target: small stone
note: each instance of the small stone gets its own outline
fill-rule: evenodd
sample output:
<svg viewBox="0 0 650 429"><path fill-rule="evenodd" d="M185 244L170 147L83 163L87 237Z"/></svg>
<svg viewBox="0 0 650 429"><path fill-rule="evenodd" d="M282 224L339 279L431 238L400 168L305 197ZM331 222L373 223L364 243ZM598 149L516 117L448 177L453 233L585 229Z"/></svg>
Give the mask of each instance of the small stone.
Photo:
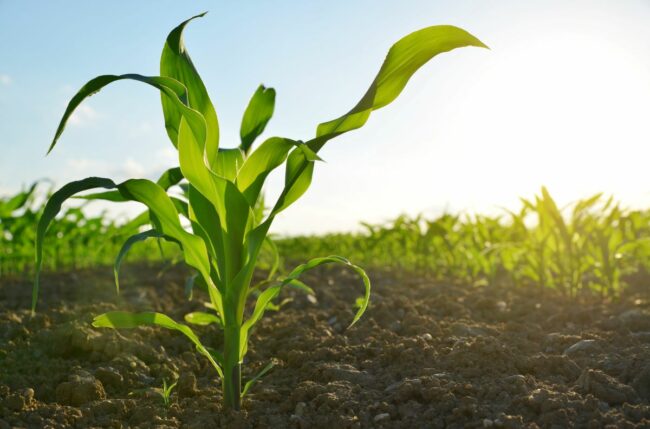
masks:
<svg viewBox="0 0 650 429"><path fill-rule="evenodd" d="M483 419L482 423L484 428L491 428L495 425L494 424L493 420L489 419L485 418L487 419Z"/></svg>
<svg viewBox="0 0 650 429"><path fill-rule="evenodd" d="M307 406L305 402L298 402L295 408L294 413L296 416L301 417L304 415L305 411Z"/></svg>
<svg viewBox="0 0 650 429"><path fill-rule="evenodd" d="M431 341L433 340L433 336L429 333L425 333L420 336L420 338L426 341Z"/></svg>
<svg viewBox="0 0 650 429"><path fill-rule="evenodd" d="M327 363L320 366L323 377L329 381L343 380L358 385L365 385L371 381L371 376L365 371L360 371L351 365L347 364L331 363Z"/></svg>
<svg viewBox="0 0 650 429"><path fill-rule="evenodd" d="M118 387L122 384L123 380L123 376L115 369L111 367L99 367L95 372L95 377L101 381L104 385L112 387Z"/></svg>
<svg viewBox="0 0 650 429"><path fill-rule="evenodd" d="M88 373L84 371L87 377L83 374L77 374L70 377L70 381L59 384L56 389L56 399L58 403L65 405L80 406L93 401L106 398L105 390L101 382Z"/></svg>
<svg viewBox="0 0 650 429"><path fill-rule="evenodd" d="M12 394L7 397L3 402L5 407L14 411L20 411L28 407L32 402L34 395L34 390L30 388L26 388Z"/></svg>
<svg viewBox="0 0 650 429"><path fill-rule="evenodd" d="M621 313L618 317L619 320L624 326L626 328L633 332L637 332L650 330L650 312L640 309L632 309Z"/></svg>
<svg viewBox="0 0 650 429"><path fill-rule="evenodd" d="M610 405L614 405L621 404L625 402L636 403L638 398L635 391L631 387L620 382L614 378L598 370L589 369L585 369L576 382L578 389L586 393L590 393L599 399L606 402Z"/></svg>
<svg viewBox="0 0 650 429"><path fill-rule="evenodd" d="M179 395L183 397L190 397L194 396L198 393L196 376L191 372L185 372L180 375L176 389L177 389Z"/></svg>
<svg viewBox="0 0 650 429"><path fill-rule="evenodd" d="M373 419L374 422L377 423L390 420L390 414L388 413L379 413L381 414L377 414Z"/></svg>
<svg viewBox="0 0 650 429"><path fill-rule="evenodd" d="M582 340L577 342L564 350L563 354L569 356L574 355L580 353L593 353L597 352L601 350L600 346L596 340L588 339Z"/></svg>

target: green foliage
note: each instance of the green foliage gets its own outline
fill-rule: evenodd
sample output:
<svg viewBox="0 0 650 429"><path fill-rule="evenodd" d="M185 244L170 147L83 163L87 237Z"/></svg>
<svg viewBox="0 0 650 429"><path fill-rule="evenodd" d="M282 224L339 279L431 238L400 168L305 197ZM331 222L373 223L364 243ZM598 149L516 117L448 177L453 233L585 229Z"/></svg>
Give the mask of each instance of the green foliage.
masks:
<svg viewBox="0 0 650 429"><path fill-rule="evenodd" d="M310 186L319 150L332 138L363 126L372 112L392 102L400 93L413 73L437 54L466 46L485 47L480 41L462 29L450 26L429 27L406 36L391 48L377 76L364 96L346 115L318 125L315 137L307 142L278 137L269 138L253 150L254 141L263 131L274 111L275 91L260 85L243 115L239 148L220 148L217 114L204 85L183 43L182 33L186 25L199 15L182 23L170 33L163 48L160 64L160 76L145 76L134 74L98 76L90 81L73 97L66 110L50 147L54 148L70 116L83 100L110 84L122 80L132 80L146 84L160 91L166 130L173 146L178 150L180 174L185 195L181 199L170 196L164 184L138 178L115 184L111 179L92 177L69 183L51 196L44 209L38 225L36 240L36 272L32 306L34 310L39 289L39 273L43 259L43 242L48 228L60 211L64 201L80 192L101 188L107 190L86 198L114 201L138 201L147 207L151 229L131 236L120 251L115 264L116 282L121 259L135 243L154 237L176 243L181 249L184 261L198 273L188 284L188 296L196 287L207 292L211 313L191 313L185 321L223 328L224 342L222 351L208 350L188 326L174 321L163 314L151 312L138 313L112 312L97 316L92 324L97 327L124 328L153 325L177 331L185 335L210 362L222 379L225 404L238 409L242 395L248 391L253 382L269 370L270 365L241 388L241 363L248 349L249 333L268 308L279 308L271 302L287 284L300 288L299 275L321 264L338 263L353 269L362 279L365 291L350 327L358 320L367 308L370 292L370 281L362 269L339 256L317 258L299 266L284 278L269 278L261 284L250 285L264 245L269 246L268 231L276 216L296 201ZM262 200L263 185L270 172L285 165L285 184L279 197L266 214ZM181 217L191 226L190 232L183 227ZM253 307L249 315L246 311L247 304Z"/></svg>
<svg viewBox="0 0 650 429"><path fill-rule="evenodd" d="M168 408L171 404L171 394L173 390L176 386L177 385L177 381L173 383L168 385L166 379L163 379L163 385L160 392L163 401L163 405Z"/></svg>
<svg viewBox="0 0 650 429"><path fill-rule="evenodd" d="M137 231L139 227L146 219L140 215L127 223L108 219L103 212L95 216L86 215L83 204L79 207L69 207L61 212L57 222L50 227L49 235L56 238L45 251L46 268L54 270L74 269L109 264L125 238ZM13 275L28 275L34 266L34 243L36 239L36 226L44 208L41 202L44 193L48 198L52 191L44 190L45 185L37 181L27 189L8 197L0 197L0 276ZM155 247L152 245L139 248L132 256L139 259L150 259L156 256Z"/></svg>
<svg viewBox="0 0 650 429"><path fill-rule="evenodd" d="M376 225L363 224L363 232L351 234L331 234L319 237L297 237L280 240L277 245L284 258L293 259L298 255L322 252L338 249L363 264L377 269L394 270L474 284L493 285L506 282L518 286L545 287L559 290L569 296L588 290L612 296L621 292L623 275L646 271L650 266L650 211L631 211L622 209L611 199L604 200L601 194L579 201L564 209L559 209L547 190L543 188L540 195L530 201L522 198L522 208L517 212L506 211L504 216L458 216L444 214L435 219L401 216L388 223Z"/></svg>

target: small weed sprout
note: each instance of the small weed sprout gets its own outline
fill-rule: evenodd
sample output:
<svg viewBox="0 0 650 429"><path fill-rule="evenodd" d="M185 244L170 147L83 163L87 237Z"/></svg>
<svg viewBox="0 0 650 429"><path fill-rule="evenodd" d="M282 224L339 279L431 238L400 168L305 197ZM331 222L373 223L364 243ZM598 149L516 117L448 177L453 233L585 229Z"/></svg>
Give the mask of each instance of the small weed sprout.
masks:
<svg viewBox="0 0 650 429"><path fill-rule="evenodd" d="M262 247L269 242L268 232L275 217L299 199L309 188L316 163L321 160L318 153L329 140L363 126L372 112L389 104L396 99L414 73L436 55L465 46L486 47L478 39L460 28L446 25L425 28L408 35L392 46L378 74L363 97L349 112L333 120L318 125L315 137L306 142L282 137L270 137L253 150L253 143L263 132L274 111L276 91L261 85L255 92L243 116L238 147L224 148L219 146L219 127L214 106L183 42L182 34L187 24L199 15L182 23L171 31L164 45L160 62L160 76L145 76L137 74L103 75L91 80L71 99L48 150L54 148L69 118L82 101L113 82L131 80L151 86L160 92L166 131L179 156L179 167L170 169L156 182L143 179L131 179L117 184L109 178L91 177L66 184L49 199L38 224L36 242L36 273L33 292L32 309L36 306L39 287L39 274L43 259L43 241L48 227L59 212L64 201L80 192L100 188L106 190L86 198L114 201L135 201L144 204L148 210L151 229L135 234L128 239L119 253L115 264L116 286L119 290L118 271L120 261L133 244L151 238L163 239L179 245L185 262L197 272L188 289L198 288L206 292L210 302L210 312L193 313L184 320L189 322L215 326L223 331L223 349L208 350L190 327L161 313L112 311L95 317L92 326L110 328L133 328L146 325L154 325L183 333L210 363L221 378L224 401L227 407L239 410L242 397L254 382L271 368L270 364L242 386L241 364L247 352L251 330L285 286L298 284L298 279L304 272L325 264L343 264L357 273L365 288L363 298L349 326L357 322L366 310L370 294L370 281L364 270L340 256L317 257L295 268L286 277L257 286L251 283ZM284 188L268 212L263 209L262 188L268 175L282 165L285 169ZM169 195L167 189L181 182L186 190L186 198ZM190 224L190 231L182 226L181 217Z"/></svg>
<svg viewBox="0 0 650 429"><path fill-rule="evenodd" d="M171 394L176 385L177 385L178 381L176 381L168 386L167 381L168 380L164 379L163 380L163 385L161 391L161 396L163 401L163 405L167 408L171 405Z"/></svg>

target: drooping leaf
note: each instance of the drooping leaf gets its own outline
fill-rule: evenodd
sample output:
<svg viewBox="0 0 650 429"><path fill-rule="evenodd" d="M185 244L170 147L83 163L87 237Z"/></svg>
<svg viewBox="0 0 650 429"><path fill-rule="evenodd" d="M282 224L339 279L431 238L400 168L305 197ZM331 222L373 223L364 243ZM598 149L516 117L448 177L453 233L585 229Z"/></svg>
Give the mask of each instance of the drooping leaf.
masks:
<svg viewBox="0 0 650 429"><path fill-rule="evenodd" d="M180 183L183 178L182 173L179 167L174 167L163 172L156 183L165 190L167 190L171 187ZM106 191L75 197L77 198L89 200L104 200L114 202L123 202L127 201L119 191Z"/></svg>
<svg viewBox="0 0 650 429"><path fill-rule="evenodd" d="M145 204L150 210L155 228L158 232L179 241L187 264L197 269L206 280L206 282L210 282L210 265L205 243L200 238L185 231L181 224L174 204L162 188L156 184L144 179L130 179L118 185L109 179L93 177L69 183L53 194L46 205L37 227L36 250L36 270L32 301L32 311L35 310L39 288L39 276L42 264L43 240L46 232L51 222L60 211L62 203L76 193L95 188L117 189L128 199Z"/></svg>
<svg viewBox="0 0 650 429"><path fill-rule="evenodd" d="M139 242L147 240L149 238L160 238L180 244L178 241L157 231L152 229L135 234L127 238L120 250L115 260L113 269L114 275L114 281L118 295L120 291L119 277L119 273L122 261L133 245Z"/></svg>
<svg viewBox="0 0 650 429"><path fill-rule="evenodd" d="M190 340L195 346L198 352L206 357L222 378L223 374L221 367L203 345L197 335L186 325L176 322L169 317L161 313L153 312L143 312L137 313L118 311L113 311L102 314L94 318L92 324L93 327L101 328L130 329L142 326L156 326L180 332Z"/></svg>
<svg viewBox="0 0 650 429"><path fill-rule="evenodd" d="M158 89L169 99L171 104L178 108L178 103L185 103L187 100L187 92L183 84L172 78L168 77L149 77L136 74L126 74L122 75L104 75L94 78L84 85L70 101L56 131L55 136L47 152L51 152L63 132L67 122L78 106L87 98L93 95L99 91L105 86L116 81L123 80L132 80L142 82L150 85ZM173 140L174 145L176 146L175 140Z"/></svg>
<svg viewBox="0 0 650 429"><path fill-rule="evenodd" d="M335 263L342 264L354 270L360 277L364 285L364 295L357 311L353 319L348 328L352 327L360 318L366 310L369 302L371 287L370 281L365 271L360 267L351 263L346 259L340 256L333 255L327 257L315 258L297 267L283 280L278 284L268 288L261 293L257 299L251 316L242 324L242 344L241 357L245 354L247 347L247 339L249 330L261 319L267 307L268 303L274 299L280 292L284 286L297 279L305 272L324 264Z"/></svg>

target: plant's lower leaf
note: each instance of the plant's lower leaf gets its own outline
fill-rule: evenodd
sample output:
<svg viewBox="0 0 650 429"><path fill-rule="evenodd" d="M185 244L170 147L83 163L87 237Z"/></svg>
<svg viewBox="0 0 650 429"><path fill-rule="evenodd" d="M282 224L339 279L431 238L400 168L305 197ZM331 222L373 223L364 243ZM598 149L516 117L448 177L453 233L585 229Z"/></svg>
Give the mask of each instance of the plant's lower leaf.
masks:
<svg viewBox="0 0 650 429"><path fill-rule="evenodd" d="M217 324L222 327L222 322L220 318L216 315L211 313L201 312L193 312L185 315L184 317L185 321L191 324L202 326L206 326L212 324Z"/></svg>
<svg viewBox="0 0 650 429"><path fill-rule="evenodd" d="M214 359L207 349L203 345L197 335L186 325L177 322L164 314L155 312L143 312L137 313L118 311L113 311L96 316L93 320L92 326L100 328L130 329L142 326L156 326L178 331L187 337L195 346L198 352L206 357L217 371L222 378L223 374L221 367Z"/></svg>
<svg viewBox="0 0 650 429"><path fill-rule="evenodd" d="M371 284L366 272L360 267L351 263L346 259L340 256L333 255L327 257L315 258L297 267L283 280L279 284L269 287L260 294L256 301L252 315L242 325L241 333L242 341L241 358L246 352L247 348L248 332L262 317L268 305L280 292L284 286L297 279L305 272L312 269L325 264L334 263L343 264L354 270L361 278L363 282L365 292L360 305L348 329L354 325L364 313L368 305L370 296Z"/></svg>
<svg viewBox="0 0 650 429"><path fill-rule="evenodd" d="M132 235L125 241L118 254L114 263L113 272L114 270L114 279L117 293L119 294L120 290L119 279L119 274L121 263L133 245L139 242L147 240L149 238L158 238L167 240L182 245L179 241L170 237L160 233L154 229Z"/></svg>
<svg viewBox="0 0 650 429"><path fill-rule="evenodd" d="M244 397L253 386L256 382L269 372L274 366L274 362L271 362L268 364L258 373L251 379L245 383L244 387L241 393L241 397Z"/></svg>

